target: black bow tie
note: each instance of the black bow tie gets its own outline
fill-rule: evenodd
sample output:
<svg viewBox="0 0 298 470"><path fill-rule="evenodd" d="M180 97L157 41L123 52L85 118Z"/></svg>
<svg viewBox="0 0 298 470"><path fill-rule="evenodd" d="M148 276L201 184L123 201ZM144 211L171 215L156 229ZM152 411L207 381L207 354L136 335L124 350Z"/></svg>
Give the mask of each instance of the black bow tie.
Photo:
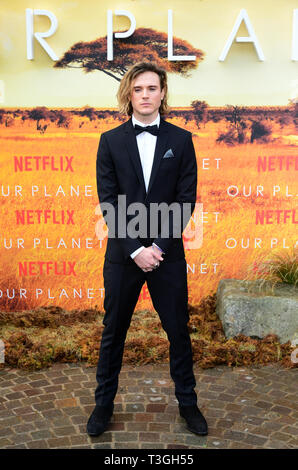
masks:
<svg viewBox="0 0 298 470"><path fill-rule="evenodd" d="M139 124L135 124L134 127L135 132L136 136L141 133L145 131L150 133L153 135L157 136L159 132L159 129L157 125L147 126L143 127L138 125Z"/></svg>

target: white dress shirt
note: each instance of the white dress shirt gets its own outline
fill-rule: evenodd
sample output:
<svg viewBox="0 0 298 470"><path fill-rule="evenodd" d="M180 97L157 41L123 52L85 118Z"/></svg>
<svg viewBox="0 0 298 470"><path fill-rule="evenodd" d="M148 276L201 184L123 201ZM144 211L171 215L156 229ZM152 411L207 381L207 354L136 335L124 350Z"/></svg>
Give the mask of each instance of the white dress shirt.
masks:
<svg viewBox="0 0 298 470"><path fill-rule="evenodd" d="M148 132L144 131L146 132L139 133L136 137L143 172L146 190L147 192L149 183L153 162L157 137ZM132 125L138 124L140 126L144 127L148 125L157 125L159 128L160 120L160 113L157 117L153 122L145 124L139 121L132 114ZM144 245L133 252L130 256L133 258L140 252L144 249ZM153 244L158 248L160 249L157 245Z"/></svg>

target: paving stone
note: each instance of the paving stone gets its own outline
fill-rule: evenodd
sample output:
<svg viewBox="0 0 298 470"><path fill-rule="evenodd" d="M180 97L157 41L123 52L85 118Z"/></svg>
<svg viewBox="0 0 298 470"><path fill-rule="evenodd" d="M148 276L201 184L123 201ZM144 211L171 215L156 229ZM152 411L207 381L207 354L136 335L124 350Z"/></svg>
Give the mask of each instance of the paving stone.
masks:
<svg viewBox="0 0 298 470"><path fill-rule="evenodd" d="M160 440L160 434L157 432L140 432L139 435L139 440L140 442L144 441L149 442L159 442Z"/></svg>
<svg viewBox="0 0 298 470"><path fill-rule="evenodd" d="M108 443L97 443L99 444L94 444L96 445L92 446L92 448L97 449L111 449L112 447L112 445Z"/></svg>
<svg viewBox="0 0 298 470"><path fill-rule="evenodd" d="M32 438L32 440L46 439L50 438L55 437L52 431L45 429L42 430L34 431L30 433Z"/></svg>
<svg viewBox="0 0 298 470"><path fill-rule="evenodd" d="M2 448L12 444L12 441L6 438L0 438L0 448Z"/></svg>
<svg viewBox="0 0 298 470"><path fill-rule="evenodd" d="M217 427L226 429L231 427L233 424L234 423L232 419L228 418L222 418L217 420L216 425Z"/></svg>
<svg viewBox="0 0 298 470"><path fill-rule="evenodd" d="M79 398L79 403L83 405L90 404L94 405L94 397L88 396L83 396Z"/></svg>
<svg viewBox="0 0 298 470"><path fill-rule="evenodd" d="M125 423L117 422L111 422L109 426L109 430L114 431L123 431L125 428Z"/></svg>
<svg viewBox="0 0 298 470"><path fill-rule="evenodd" d="M50 385L50 382L47 380L35 380L37 381L32 381L30 382L30 386L33 388L39 388L44 387Z"/></svg>
<svg viewBox="0 0 298 470"><path fill-rule="evenodd" d="M71 416L70 418L71 422L76 425L78 424L82 424L87 423L88 418L87 416L82 414L83 415L79 415ZM63 419L65 419L64 417Z"/></svg>
<svg viewBox="0 0 298 470"><path fill-rule="evenodd" d="M69 417L64 415L60 416L59 416L55 418L52 418L51 422L53 427L58 427L71 426L74 424L79 424L77 423L73 423Z"/></svg>
<svg viewBox="0 0 298 470"><path fill-rule="evenodd" d="M149 421L162 422L172 423L175 422L178 417L178 415L171 414L167 413L154 413L154 418Z"/></svg>
<svg viewBox="0 0 298 470"><path fill-rule="evenodd" d="M59 385L67 383L69 383L69 378L65 376L60 376L62 377L53 378L52 381L53 384Z"/></svg>
<svg viewBox="0 0 298 470"><path fill-rule="evenodd" d="M43 411L48 410L55 409L53 402L44 402L42 403L38 403L33 405L33 408L37 410L38 411Z"/></svg>
<svg viewBox="0 0 298 470"><path fill-rule="evenodd" d="M29 390L25 390L23 393L29 397L30 397L42 394L43 392L42 390L38 389L27 389Z"/></svg>
<svg viewBox="0 0 298 470"><path fill-rule="evenodd" d="M45 449L49 447L47 442L44 440L37 440L33 441L33 440L26 443L28 444L26 444L29 449Z"/></svg>
<svg viewBox="0 0 298 470"><path fill-rule="evenodd" d="M167 444L167 443L176 444L181 444L185 445L185 443L184 441L187 434L190 434L185 432L178 433L174 435L170 433L160 433L160 442Z"/></svg>
<svg viewBox="0 0 298 470"><path fill-rule="evenodd" d="M256 423L253 424L258 424L262 426L262 427L271 431L272 434L275 431L279 431L281 427L281 425L277 422L272 421L264 422L263 423L261 419L260 418L259 423L254 422ZM254 420L255 422L255 419Z"/></svg>
<svg viewBox="0 0 298 470"><path fill-rule="evenodd" d="M167 413L169 413L168 409L166 404L152 403L153 404L148 404L146 407L146 411L149 412L153 412L157 413L164 412L167 407ZM177 406L175 411L177 412Z"/></svg>
<svg viewBox="0 0 298 470"><path fill-rule="evenodd" d="M55 395L57 399L69 399L69 398L71 394L69 391L63 390L62 391L56 392Z"/></svg>
<svg viewBox="0 0 298 470"><path fill-rule="evenodd" d="M141 412L145 411L144 405L139 403L133 403L131 404L126 404L125 409L125 411L130 412L136 413L137 412Z"/></svg>
<svg viewBox="0 0 298 470"><path fill-rule="evenodd" d="M7 400L13 400L25 397L23 393L19 391L20 392L15 392L7 394L6 397Z"/></svg>
<svg viewBox="0 0 298 470"><path fill-rule="evenodd" d="M135 421L140 422L140 421L145 422L152 422L154 419L154 414L152 413L148 413L149 412L145 413L139 413L135 414Z"/></svg>
<svg viewBox="0 0 298 470"><path fill-rule="evenodd" d="M291 408L284 407L282 406L276 405L271 408L271 411L276 412L283 415L285 414L286 415L290 414L292 410L291 409Z"/></svg>
<svg viewBox="0 0 298 470"><path fill-rule="evenodd" d="M185 445L179 444L181 445L177 444L167 444L166 448L169 449L187 449L190 447ZM149 443L148 446L150 445Z"/></svg>
<svg viewBox="0 0 298 470"><path fill-rule="evenodd" d="M221 410L217 409L208 408L208 416L211 417L222 417L226 414L225 410Z"/></svg>
<svg viewBox="0 0 298 470"><path fill-rule="evenodd" d="M87 435L90 443L97 443L112 442L113 440L113 434L110 430L109 427L106 432L100 435L95 437L91 437L86 434L86 426L82 427L80 427L80 435Z"/></svg>
<svg viewBox="0 0 298 470"><path fill-rule="evenodd" d="M48 387L46 387L44 388L44 392L48 394L48 393L62 391L62 385L52 385Z"/></svg>
<svg viewBox="0 0 298 470"><path fill-rule="evenodd" d="M249 431L250 434L253 434L258 435L264 437L270 437L272 433L272 429L265 428L264 426L258 426L260 427L251 428Z"/></svg>
<svg viewBox="0 0 298 470"><path fill-rule="evenodd" d="M267 410L271 408L272 408L272 403L267 401L268 402L261 401L257 401L255 404L256 407L259 407Z"/></svg>
<svg viewBox="0 0 298 470"><path fill-rule="evenodd" d="M1 424L3 419L8 418L12 416L12 411L10 409L6 409L2 411L0 411L0 424Z"/></svg>
<svg viewBox="0 0 298 470"><path fill-rule="evenodd" d="M237 449L252 449L253 447L253 446L243 442L235 441L230 441L228 447L228 448Z"/></svg>
<svg viewBox="0 0 298 470"><path fill-rule="evenodd" d="M45 410L40 413L47 419L51 419L56 418L64 416L63 415L62 411L57 409L48 409L50 410Z"/></svg>
<svg viewBox="0 0 298 470"><path fill-rule="evenodd" d="M64 408L71 407L75 407L78 403L76 399L77 398L66 398L64 399L58 399L54 401L54 403L57 408Z"/></svg>
<svg viewBox="0 0 298 470"><path fill-rule="evenodd" d="M20 406L24 405L25 406L30 405L30 406L36 403L40 403L42 400L40 398L44 396L32 396L34 397L23 398L23 399L19 401L21 401L21 405Z"/></svg>
<svg viewBox="0 0 298 470"><path fill-rule="evenodd" d="M265 427L266 423L262 418L260 418L253 416L249 416L245 415L241 417L243 421L244 422L248 424L255 425L259 425L263 424Z"/></svg>
<svg viewBox="0 0 298 470"><path fill-rule="evenodd" d="M139 449L140 447L141 446L137 443L136 443L128 442L130 443L115 442L113 448L118 449L126 449L124 450L131 449Z"/></svg>
<svg viewBox="0 0 298 470"><path fill-rule="evenodd" d="M37 398L39 398L39 402L50 401L54 401L56 398L55 394L51 393L47 393L43 395L41 395Z"/></svg>
<svg viewBox="0 0 298 470"><path fill-rule="evenodd" d="M202 436L196 435L192 433L189 433L185 435L185 444L194 445L192 446L199 447L205 447L207 443L207 436Z"/></svg>
<svg viewBox="0 0 298 470"><path fill-rule="evenodd" d="M22 404L21 400L15 400L9 401L9 400L5 402L5 407L7 410L11 410L15 408L21 407L22 405Z"/></svg>
<svg viewBox="0 0 298 470"><path fill-rule="evenodd" d="M83 435L76 435L70 436L71 445L73 446L74 445L86 444L89 443L89 438L87 434Z"/></svg>
<svg viewBox="0 0 298 470"><path fill-rule="evenodd" d="M247 434L244 440L246 442L250 444L257 445L261 445L265 443L267 439L267 438L250 434Z"/></svg>
<svg viewBox="0 0 298 470"><path fill-rule="evenodd" d="M64 436L64 437L49 439L47 441L49 447L52 448L70 448L70 443L71 445L70 439L68 436Z"/></svg>
<svg viewBox="0 0 298 470"><path fill-rule="evenodd" d="M266 443L266 448L271 449L288 449L289 447L286 442L275 440L268 440Z"/></svg>
<svg viewBox="0 0 298 470"><path fill-rule="evenodd" d="M138 440L138 433L134 432L127 432L123 433L114 433L114 436L115 442L137 442Z"/></svg>
<svg viewBox="0 0 298 470"><path fill-rule="evenodd" d="M17 424L20 424L21 420L21 417L17 416L16 417L12 417L3 419L0 421L1 426L4 427L10 427ZM26 416L30 416L26 414L23 418L23 420Z"/></svg>
<svg viewBox="0 0 298 470"><path fill-rule="evenodd" d="M17 433L24 433L32 431L36 429L36 424L34 423L25 423L27 424L23 424L15 425L13 428L14 432Z"/></svg>
<svg viewBox="0 0 298 470"><path fill-rule="evenodd" d="M124 422L131 421L134 419L134 415L131 413L115 413L114 411L113 418L115 422ZM139 416L144 414L142 413L136 413L136 419L137 421L137 417L141 417Z"/></svg>
<svg viewBox="0 0 298 470"><path fill-rule="evenodd" d="M265 366L235 367L220 366L210 369L194 368L197 381L198 405L207 419L209 430L208 436L197 436L187 430L185 420L180 417L172 381L169 372L169 364L157 364L135 367L123 365L120 375L118 392L115 399L114 413L108 430L100 436L92 438L86 434L86 424L89 416L94 407L94 397L96 368L77 363L71 364L55 363L51 368L38 372L10 369L1 371L0 389L5 396L0 397L0 448L81 448L124 449L135 448L154 449L171 448L175 449L218 448L246 449L271 448L298 448L298 410L296 382L297 371L284 369L277 363Z"/></svg>
<svg viewBox="0 0 298 470"><path fill-rule="evenodd" d="M148 426L153 423L148 423L144 421L140 421L142 422L132 422L124 423L125 429L128 431L146 431L148 430Z"/></svg>
<svg viewBox="0 0 298 470"><path fill-rule="evenodd" d="M56 427L54 433L58 436L68 436L72 434L76 434L76 428L73 426L66 426L64 427Z"/></svg>
<svg viewBox="0 0 298 470"><path fill-rule="evenodd" d="M71 448L74 449L89 449L93 447L89 445L73 445L72 443Z"/></svg>
<svg viewBox="0 0 298 470"><path fill-rule="evenodd" d="M292 440L288 441L287 445L290 446L292 447L290 448L294 448L297 449L298 445L298 439L290 439Z"/></svg>
<svg viewBox="0 0 298 470"><path fill-rule="evenodd" d="M275 440L287 442L288 441L291 439L291 436L282 432L274 432L273 434L272 432L271 438Z"/></svg>
<svg viewBox="0 0 298 470"><path fill-rule="evenodd" d="M28 406L23 406L25 407L20 407L12 410L14 414L19 415L23 415L28 414L34 412L34 409L32 407Z"/></svg>
<svg viewBox="0 0 298 470"><path fill-rule="evenodd" d="M47 419L40 417L33 422L34 423L29 423L33 425L34 425L36 429L47 429L52 426L51 425L51 424Z"/></svg>
<svg viewBox="0 0 298 470"><path fill-rule="evenodd" d="M150 422L149 425L148 429L149 431L164 432L170 432L170 424L168 423L162 423ZM180 426L175 424L174 426L178 426L178 427ZM174 431L175 433L175 430Z"/></svg>
<svg viewBox="0 0 298 470"><path fill-rule="evenodd" d="M165 445L161 443L148 443L142 442L139 448L144 449L164 449L165 447ZM169 448L168 446L167 448ZM183 448L185 448L184 446Z"/></svg>
<svg viewBox="0 0 298 470"><path fill-rule="evenodd" d="M246 435L245 433L237 431L230 429L229 430L225 430L223 436L224 434L224 438L229 439L233 441L242 441L245 439Z"/></svg>
<svg viewBox="0 0 298 470"><path fill-rule="evenodd" d="M283 428L283 432L286 433L290 434L291 435L298 436L298 427L290 426L286 426L288 427Z"/></svg>
<svg viewBox="0 0 298 470"><path fill-rule="evenodd" d="M40 417L38 413L36 412L37 413L32 413L24 415L22 415L22 420L26 422L32 422L37 421Z"/></svg>
<svg viewBox="0 0 298 470"><path fill-rule="evenodd" d="M27 449L26 445L24 444L20 444L18 445L11 445L4 447L7 449Z"/></svg>

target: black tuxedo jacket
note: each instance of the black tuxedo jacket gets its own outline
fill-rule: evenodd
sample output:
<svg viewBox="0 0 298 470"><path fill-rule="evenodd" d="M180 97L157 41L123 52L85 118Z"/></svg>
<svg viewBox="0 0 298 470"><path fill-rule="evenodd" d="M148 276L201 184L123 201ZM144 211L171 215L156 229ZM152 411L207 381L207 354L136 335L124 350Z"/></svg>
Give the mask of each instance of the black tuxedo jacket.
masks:
<svg viewBox="0 0 298 470"><path fill-rule="evenodd" d="M118 203L118 195L125 195L127 206L132 203L139 202L143 203L149 211L150 203L168 203L177 202L181 204L186 202L191 204L191 213L194 209L196 200L197 174L197 163L191 133L166 121L161 118L148 190L146 191L142 167L131 117L127 122L102 134L99 142L96 165L97 188L100 205L104 202L112 204L117 215L119 210ZM123 238L118 237L118 231L116 222L116 237L111 238L109 233L105 257L111 262L129 264L134 262L130 256L136 249L142 246L149 247L154 241L165 253L163 262L175 261L185 257L182 235L178 238L173 237L172 212L170 211L167 220L159 221L159 231L154 238L150 238L150 232L149 221L147 236L134 238L127 236ZM162 236L160 222L169 224L169 236ZM103 209L103 215L109 229L109 221ZM190 218L183 224L182 231ZM133 217L128 215L127 222Z"/></svg>

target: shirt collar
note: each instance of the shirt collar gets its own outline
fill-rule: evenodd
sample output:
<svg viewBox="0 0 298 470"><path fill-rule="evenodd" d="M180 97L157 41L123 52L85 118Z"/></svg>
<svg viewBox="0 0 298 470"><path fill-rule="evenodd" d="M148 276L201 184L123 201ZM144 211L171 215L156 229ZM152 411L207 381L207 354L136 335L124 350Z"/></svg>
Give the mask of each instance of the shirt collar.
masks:
<svg viewBox="0 0 298 470"><path fill-rule="evenodd" d="M135 126L133 125L137 124L141 126L144 127L148 125L157 125L159 128L160 122L160 115L159 112L155 120L148 124L145 124L139 121L132 115L132 125Z"/></svg>

